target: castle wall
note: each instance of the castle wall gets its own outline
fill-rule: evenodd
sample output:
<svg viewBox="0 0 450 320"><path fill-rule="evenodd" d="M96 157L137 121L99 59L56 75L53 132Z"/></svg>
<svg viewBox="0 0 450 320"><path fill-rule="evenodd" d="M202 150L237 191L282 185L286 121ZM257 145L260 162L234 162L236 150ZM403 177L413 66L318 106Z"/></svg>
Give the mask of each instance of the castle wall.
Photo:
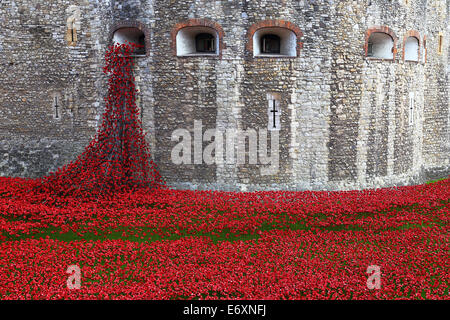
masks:
<svg viewBox="0 0 450 320"><path fill-rule="evenodd" d="M144 26L149 37L149 54L136 60L135 72L143 123L154 158L162 175L170 185L181 188L240 190L271 189L348 189L418 183L430 177L444 176L449 173L448 50L448 2L439 0L397 1L275 1L271 0L251 1L164 0L94 1L19 1L5 0L0 5L0 78L0 174L32 177L44 175L73 159L81 152L95 133L104 105L108 79L102 74L103 56L114 28L135 20ZM176 142L170 139L176 129L188 129L194 139L194 121L201 121L204 129L243 130L268 128L268 93L279 97L281 116L279 171L273 175L261 175L261 164L244 164L228 163L175 165L170 157ZM297 58L254 57L248 46L253 40L249 31L256 24L268 20L300 28L302 48ZM174 51L174 29L177 24L187 24L194 19L206 19L223 31L220 56L177 57ZM397 37L395 61L367 59L364 54L366 33L377 26L389 27ZM81 9L81 29L75 46L69 46L66 40L66 8L75 4ZM411 31L419 32L421 48L419 62L403 62L403 37ZM61 119L54 119L54 95L61 97ZM409 121L410 92L414 93L414 122ZM442 55L437 53L438 33L443 32L444 44ZM422 61L424 35L427 40L427 62ZM203 141L202 150L209 144Z"/></svg>
<svg viewBox="0 0 450 320"><path fill-rule="evenodd" d="M431 1L427 9L427 42L428 48L427 63L425 67L425 81L422 83L425 91L425 99L423 121L424 122L423 163L425 170L432 176L439 176L448 171L450 159L450 142L449 123L450 119L449 106L449 69L448 65L449 57L449 46L448 38L450 34L449 23L449 1ZM437 54L438 48L438 40L439 32L443 33L444 42L442 54Z"/></svg>
<svg viewBox="0 0 450 320"><path fill-rule="evenodd" d="M0 2L0 119L0 171L2 175L34 177L46 174L76 158L83 150L95 133L106 88L106 80L102 75L103 55L105 44L103 33L104 26L109 24L108 8L99 2L94 4L87 1L57 1L8 0ZM79 40L76 46L68 46L66 40L66 8L75 3L79 6L83 20L77 35ZM54 104L57 96L59 119L55 119Z"/></svg>

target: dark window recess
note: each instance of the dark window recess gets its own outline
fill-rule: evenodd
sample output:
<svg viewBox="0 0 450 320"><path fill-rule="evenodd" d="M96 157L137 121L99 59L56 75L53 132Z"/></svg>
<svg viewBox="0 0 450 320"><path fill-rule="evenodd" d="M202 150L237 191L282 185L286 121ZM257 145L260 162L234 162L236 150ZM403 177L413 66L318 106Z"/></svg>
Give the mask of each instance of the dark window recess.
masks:
<svg viewBox="0 0 450 320"><path fill-rule="evenodd" d="M140 47L135 49L135 54L140 55L144 55L146 54L145 41L145 34L141 34L138 39L138 44Z"/></svg>
<svg viewBox="0 0 450 320"><path fill-rule="evenodd" d="M369 57L373 57L373 42L368 42L368 46L367 55Z"/></svg>
<svg viewBox="0 0 450 320"><path fill-rule="evenodd" d="M269 35L264 35L261 40L261 43L262 53L271 54L280 54L281 41L280 37L276 36L277 35L267 34Z"/></svg>
<svg viewBox="0 0 450 320"><path fill-rule="evenodd" d="M145 33L137 28L133 27L124 27L118 29L114 32L113 41L118 44L126 44L131 43L138 46L132 52L131 56L141 56L145 55L147 51L146 48L146 38Z"/></svg>
<svg viewBox="0 0 450 320"><path fill-rule="evenodd" d="M215 53L216 51L215 42L215 38L213 35L206 33L201 33L196 36L196 50L197 52L208 53Z"/></svg>

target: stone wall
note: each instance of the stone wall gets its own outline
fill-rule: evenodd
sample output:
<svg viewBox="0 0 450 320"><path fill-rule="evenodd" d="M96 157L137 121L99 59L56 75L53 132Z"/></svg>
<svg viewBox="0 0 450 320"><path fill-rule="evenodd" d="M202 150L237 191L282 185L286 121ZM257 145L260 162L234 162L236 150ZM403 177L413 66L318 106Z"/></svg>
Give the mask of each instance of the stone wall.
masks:
<svg viewBox="0 0 450 320"><path fill-rule="evenodd" d="M449 5L447 1L431 0L408 1L398 0L355 1L345 0L335 1L241 0L225 1L187 0L71 1L3 0L0 4L0 119L0 174L32 177L44 175L76 158L94 135L103 110L107 79L102 73L103 57L115 29L121 26L137 26L145 30L148 49L146 56L137 58L135 72L143 121L155 162L170 185L181 188L240 190L275 189L347 189L410 184L449 174L449 132L448 29ZM171 140L172 132L181 128L193 131L195 120L201 120L204 129L228 130L268 129L268 93L279 97L280 117L280 168L276 175L261 175L261 165L232 163L174 165L170 153L178 142ZM220 40L220 55L177 57L175 49L176 33L181 27L201 25L217 29ZM252 34L259 27L281 27L293 30L297 38L298 57L254 57ZM392 33L396 40L394 60L366 59L368 33L379 30ZM68 5L77 5L81 13L81 29L77 31L77 43L72 47L66 42ZM403 61L404 40L407 35L418 36L421 44L419 62ZM61 97L61 118L55 119L54 96ZM410 92L414 93L414 122L409 121ZM438 33L443 32L444 42L442 54L438 54ZM426 62L421 60L426 36Z"/></svg>
<svg viewBox="0 0 450 320"><path fill-rule="evenodd" d="M109 8L96 3L85 1L59 1L8 0L0 2L0 119L0 151L1 155L0 174L7 175L35 177L46 174L67 163L81 153L95 133L102 106L106 85L101 69L106 42L103 36L104 25L108 25L111 18L107 16ZM69 46L66 41L67 7L75 4L79 6L82 18L81 27L77 33L78 41L75 46ZM59 96L59 119L55 119L54 96Z"/></svg>

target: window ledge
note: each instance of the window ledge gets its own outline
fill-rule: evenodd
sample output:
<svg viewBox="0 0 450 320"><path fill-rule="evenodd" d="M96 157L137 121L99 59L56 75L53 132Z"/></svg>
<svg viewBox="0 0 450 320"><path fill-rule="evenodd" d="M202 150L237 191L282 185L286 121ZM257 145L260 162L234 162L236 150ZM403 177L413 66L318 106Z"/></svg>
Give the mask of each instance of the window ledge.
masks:
<svg viewBox="0 0 450 320"><path fill-rule="evenodd" d="M190 53L192 54L178 55L176 56L182 58L195 57L203 57L214 58L219 57L219 54L215 53Z"/></svg>
<svg viewBox="0 0 450 320"><path fill-rule="evenodd" d="M147 57L147 54L132 54L127 57L135 58L136 56L136 58ZM119 57L126 57L122 54L119 54Z"/></svg>
<svg viewBox="0 0 450 320"><path fill-rule="evenodd" d="M260 55L255 55L254 58L289 58L293 59L298 57L296 56L287 55L275 54L258 54Z"/></svg>
<svg viewBox="0 0 450 320"><path fill-rule="evenodd" d="M384 62L382 61L391 62L395 62L395 59L391 58L380 58L370 57L366 57L367 60L371 61L375 61Z"/></svg>
<svg viewBox="0 0 450 320"><path fill-rule="evenodd" d="M411 63L419 64L419 61L417 60L404 60L404 62Z"/></svg>

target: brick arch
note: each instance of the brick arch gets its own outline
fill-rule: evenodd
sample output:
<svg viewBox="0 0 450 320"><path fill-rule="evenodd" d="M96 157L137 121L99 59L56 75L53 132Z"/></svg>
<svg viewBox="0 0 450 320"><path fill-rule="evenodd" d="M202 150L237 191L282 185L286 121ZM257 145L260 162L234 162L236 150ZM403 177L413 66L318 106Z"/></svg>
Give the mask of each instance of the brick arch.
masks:
<svg viewBox="0 0 450 320"><path fill-rule="evenodd" d="M397 60L396 59L397 51L397 43L398 39L394 31L390 28L386 26L376 26L369 28L366 33L365 41L364 46L365 57L367 57L368 51L368 41L372 33L380 32L383 33L388 34L393 40L393 51L394 49L393 56L393 61Z"/></svg>
<svg viewBox="0 0 450 320"><path fill-rule="evenodd" d="M172 48L173 53L176 57L177 53L176 38L179 31L184 28L189 27L206 27L212 29L217 32L219 39L219 57L222 57L222 52L225 47L224 44L223 39L225 35L224 31L220 24L210 20L206 19L199 19L195 18L193 19L189 19L178 23L173 27L171 32Z"/></svg>
<svg viewBox="0 0 450 320"><path fill-rule="evenodd" d="M282 28L287 29L295 33L297 40L297 58L300 54L300 52L303 47L303 42L300 40L303 35L303 33L300 28L296 25L288 21L282 20L266 20L258 22L252 25L248 31L247 36L247 50L253 54L253 37L256 31L265 28Z"/></svg>
<svg viewBox="0 0 450 320"><path fill-rule="evenodd" d="M416 62L420 62L421 55L420 54L421 50L420 49L422 44L420 34L418 31L414 30L410 30L406 32L403 39L403 49L402 58L404 62L405 60L405 48L406 42L409 37L413 37L417 39L419 44L418 61Z"/></svg>
<svg viewBox="0 0 450 320"><path fill-rule="evenodd" d="M118 21L111 25L109 35L109 43L112 43L114 34L118 29L125 28L136 28L143 32L145 36L145 40L146 56L148 56L150 51L150 34L149 30L146 26L146 25L138 21L132 20L120 20L122 21Z"/></svg>

